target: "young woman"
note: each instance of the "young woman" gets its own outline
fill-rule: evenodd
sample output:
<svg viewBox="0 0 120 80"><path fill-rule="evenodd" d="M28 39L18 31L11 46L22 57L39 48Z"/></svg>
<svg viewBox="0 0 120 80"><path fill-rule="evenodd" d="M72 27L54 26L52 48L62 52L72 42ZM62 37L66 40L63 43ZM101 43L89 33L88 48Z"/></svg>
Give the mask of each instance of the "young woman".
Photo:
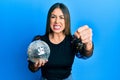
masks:
<svg viewBox="0 0 120 80"><path fill-rule="evenodd" d="M55 3L49 10L47 18L46 31L45 35L41 36L38 36L40 35L34 37L33 42L34 40L38 40L40 39L44 41L49 45L50 49L50 55L48 61L43 59L40 59L33 63L31 61L27 61L29 62L29 65L28 66L31 71L34 72L40 69L41 69L42 75L42 80L72 80L72 73L71 75L72 66L75 56L75 55L79 57L80 58L88 58L92 55L93 51L92 34L92 29L87 26L87 25L79 27L74 34L74 39L72 35L71 36L70 27L70 16L68 8L62 3ZM76 44L80 43L81 40L82 44L82 48L78 48L77 49ZM78 41L74 41L77 37ZM76 54L80 53L78 54L80 55L76 55Z"/></svg>

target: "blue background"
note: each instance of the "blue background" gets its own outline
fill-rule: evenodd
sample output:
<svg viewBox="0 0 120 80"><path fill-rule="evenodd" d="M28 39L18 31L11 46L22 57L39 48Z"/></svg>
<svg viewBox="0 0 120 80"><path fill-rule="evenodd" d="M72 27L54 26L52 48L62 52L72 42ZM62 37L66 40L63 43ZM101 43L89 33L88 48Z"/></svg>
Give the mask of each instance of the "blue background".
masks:
<svg viewBox="0 0 120 80"><path fill-rule="evenodd" d="M0 80L39 80L40 76L40 71L39 71L35 73L30 72L27 67L28 63L27 62L27 48L33 37L34 36L38 34L42 35L45 33L46 19L47 13L49 9L53 4L57 2L61 2L65 4L69 9L71 17L71 25L72 35L78 27L87 24L93 29L93 39L95 47L94 50L94 55L90 58L86 60L76 58L73 65L73 69L72 71L74 80L120 80L120 50L119 46L120 44L120 37L119 33L120 29L120 0L42 0L0 0Z"/></svg>

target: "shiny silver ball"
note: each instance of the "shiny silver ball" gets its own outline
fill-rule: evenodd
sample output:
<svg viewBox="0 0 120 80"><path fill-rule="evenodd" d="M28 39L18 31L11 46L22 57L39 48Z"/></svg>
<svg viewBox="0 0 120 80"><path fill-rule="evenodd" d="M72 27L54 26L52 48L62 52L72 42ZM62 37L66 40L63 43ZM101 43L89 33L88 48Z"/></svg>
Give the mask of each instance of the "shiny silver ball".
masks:
<svg viewBox="0 0 120 80"><path fill-rule="evenodd" d="M38 59L43 59L48 60L48 59L50 55L50 49L47 43L41 40L36 40L34 41L29 44L27 54L28 52L28 59L33 62L34 62Z"/></svg>

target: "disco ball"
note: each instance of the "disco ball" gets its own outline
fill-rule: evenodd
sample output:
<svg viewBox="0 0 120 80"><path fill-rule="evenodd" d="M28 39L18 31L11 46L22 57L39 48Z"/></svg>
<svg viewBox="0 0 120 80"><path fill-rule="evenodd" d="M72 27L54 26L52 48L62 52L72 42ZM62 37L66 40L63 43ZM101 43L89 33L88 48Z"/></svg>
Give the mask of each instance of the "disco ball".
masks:
<svg viewBox="0 0 120 80"><path fill-rule="evenodd" d="M48 60L50 53L50 49L47 43L41 40L36 40L34 41L29 44L27 54L28 52L28 59L33 62L34 62L39 59L41 59Z"/></svg>

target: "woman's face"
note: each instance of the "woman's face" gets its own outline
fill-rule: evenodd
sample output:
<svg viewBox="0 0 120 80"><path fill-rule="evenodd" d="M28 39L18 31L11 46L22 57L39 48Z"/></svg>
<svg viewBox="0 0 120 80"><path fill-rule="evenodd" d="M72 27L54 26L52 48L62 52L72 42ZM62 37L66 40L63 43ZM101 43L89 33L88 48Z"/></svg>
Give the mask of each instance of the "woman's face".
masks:
<svg viewBox="0 0 120 80"><path fill-rule="evenodd" d="M62 33L65 28L65 21L64 16L60 8L56 8L56 10L55 8L51 14L50 19L50 27L54 34L55 33Z"/></svg>

